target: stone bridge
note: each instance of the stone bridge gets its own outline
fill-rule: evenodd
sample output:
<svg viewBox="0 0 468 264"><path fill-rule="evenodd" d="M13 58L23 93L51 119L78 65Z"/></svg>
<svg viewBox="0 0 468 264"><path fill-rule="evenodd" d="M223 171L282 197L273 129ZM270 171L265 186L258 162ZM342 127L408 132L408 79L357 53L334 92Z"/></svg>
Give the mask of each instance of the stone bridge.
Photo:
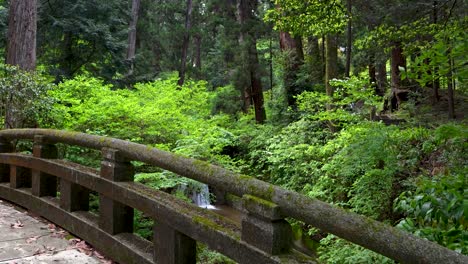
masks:
<svg viewBox="0 0 468 264"><path fill-rule="evenodd" d="M0 131L0 198L21 206L47 219L88 242L100 251L120 263L163 263L196 263L196 242L200 242L240 263L315 263L312 258L292 248L291 228L285 218L298 220L403 263L468 263L467 257L428 241L419 238L382 223L341 209L331 205L256 179L252 177L241 175L201 161L180 156L143 145L117 139L74 132L42 129L15 129ZM237 203L245 213L240 226L224 217L181 200L167 193L159 191L133 181L134 169L130 161L139 161L207 184L218 192L219 199L223 196L236 197ZM57 143L102 151L101 169L98 170L59 159ZM134 208L155 220L153 242L147 241L133 233L133 216ZM32 155L14 153L16 143L24 140L33 142ZM99 194L99 214L89 213L89 195L91 191Z"/></svg>

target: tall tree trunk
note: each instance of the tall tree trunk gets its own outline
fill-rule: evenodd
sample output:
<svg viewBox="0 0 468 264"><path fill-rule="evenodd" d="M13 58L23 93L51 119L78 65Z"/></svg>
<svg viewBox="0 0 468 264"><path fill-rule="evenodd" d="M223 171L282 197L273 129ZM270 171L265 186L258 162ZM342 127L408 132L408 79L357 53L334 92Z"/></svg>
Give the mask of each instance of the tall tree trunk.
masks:
<svg viewBox="0 0 468 264"><path fill-rule="evenodd" d="M406 68L406 60L403 54L403 50L400 42L395 42L393 47L391 51L391 82L392 96L391 101L392 105L391 110L397 110L400 104L401 104L401 100L398 93L401 93L401 76L400 67L407 69Z"/></svg>
<svg viewBox="0 0 468 264"><path fill-rule="evenodd" d="M201 52L202 38L200 34L196 34L194 38L195 40L195 68L199 71L197 72L201 73L202 63L201 56Z"/></svg>
<svg viewBox="0 0 468 264"><path fill-rule="evenodd" d="M62 65L63 77L67 78L71 78L73 74L73 63L74 59L73 50L73 40L72 33L68 31L64 33L63 40L63 63Z"/></svg>
<svg viewBox="0 0 468 264"><path fill-rule="evenodd" d="M256 42L255 32L252 31L252 24L254 21L253 14L253 10L255 10L258 4L256 0L238 0L237 5L238 17L238 21L241 27L239 41L244 50L245 57L247 65L245 66L248 68L243 71L249 74L248 75L250 82L243 87L244 99L246 105L253 101L255 112L256 123L264 123L266 116L264 105L263 90L261 80L259 74L259 63Z"/></svg>
<svg viewBox="0 0 468 264"><path fill-rule="evenodd" d="M369 63L368 68L369 81L371 85L373 85L376 90L376 94L377 92L377 81L376 68L375 63L373 59L372 57Z"/></svg>
<svg viewBox="0 0 468 264"><path fill-rule="evenodd" d="M432 84L433 94L433 98L434 102L438 102L440 99L439 91L440 87L440 79L436 77L433 81ZM438 1L434 1L433 4L433 11L432 16L433 24L437 24L438 20ZM439 67L435 66L433 69L433 76L438 76Z"/></svg>
<svg viewBox="0 0 468 264"><path fill-rule="evenodd" d="M327 96L332 97L334 92L333 88L330 83L331 80L337 77L338 73L338 55L337 51L338 47L337 42L336 35L326 35L326 67L325 80L326 92ZM331 131L336 133L337 129L336 125L329 121L328 126ZM327 104L327 110L330 110L334 107L330 104Z"/></svg>
<svg viewBox="0 0 468 264"><path fill-rule="evenodd" d="M347 30L347 39L346 56L345 75L345 77L350 77L351 58L352 48L352 13L351 15L352 9L352 0L347 0L347 11L348 15Z"/></svg>
<svg viewBox="0 0 468 264"><path fill-rule="evenodd" d="M130 64L129 70L127 75L129 76L133 75L136 50L137 29L138 17L140 6L140 0L132 0L131 21L130 19L128 38L128 44L127 55L126 59Z"/></svg>
<svg viewBox="0 0 468 264"><path fill-rule="evenodd" d="M178 85L181 86L183 85L185 81L186 67L187 55L190 41L191 19L193 7L193 1L191 0L187 0L185 27L185 31L184 35L182 51L180 68L179 71L179 76Z"/></svg>
<svg viewBox="0 0 468 264"><path fill-rule="evenodd" d="M284 71L284 87L285 87L288 106L295 107L295 97L302 92L302 88L297 85L297 75L299 71L300 67L304 61L304 56L303 49L302 40L299 36L294 38L287 32L280 32L280 47L281 51L286 52L287 56L285 60Z"/></svg>
<svg viewBox="0 0 468 264"><path fill-rule="evenodd" d="M37 0L11 0L10 3L9 13L8 34L7 49L6 64L19 66L21 69L29 71L35 70L36 64L36 42L37 20Z"/></svg>
<svg viewBox="0 0 468 264"><path fill-rule="evenodd" d="M309 36L307 40L307 58L308 56L307 62L310 68L311 81L316 84L321 83L319 84L323 83L323 63L321 55L321 53L319 45L319 38L313 36Z"/></svg>
<svg viewBox="0 0 468 264"><path fill-rule="evenodd" d="M326 41L326 37L324 36L322 36L321 40L321 49L322 67L322 76L325 76L326 72L326 47L325 45Z"/></svg>
<svg viewBox="0 0 468 264"><path fill-rule="evenodd" d="M34 71L36 66L36 40L37 18L37 4L36 0L30 0L26 1L22 0L11 0L9 10L8 35L7 43L6 64L18 66L20 69L28 71ZM4 122L5 128L16 128L20 126L20 121L16 113L21 111L14 103L13 94L7 98ZM21 87L14 87L17 89L21 89Z"/></svg>
<svg viewBox="0 0 468 264"><path fill-rule="evenodd" d="M338 62L337 51L338 47L336 37L335 35L327 35L326 38L326 72L325 77L326 93L329 97L333 95L333 88L330 84L330 80L331 80L337 77L338 73Z"/></svg>
<svg viewBox="0 0 468 264"><path fill-rule="evenodd" d="M453 63L452 59L450 55L451 51L450 47L448 51L447 50L448 56L448 71L446 77L447 75L447 87L448 107L448 112L449 118L454 119L455 119L456 115L455 114L454 91L453 69Z"/></svg>
<svg viewBox="0 0 468 264"><path fill-rule="evenodd" d="M387 76L386 63L381 61L378 61L376 64L376 72L377 88L377 92L376 94L383 97L385 95L387 87Z"/></svg>

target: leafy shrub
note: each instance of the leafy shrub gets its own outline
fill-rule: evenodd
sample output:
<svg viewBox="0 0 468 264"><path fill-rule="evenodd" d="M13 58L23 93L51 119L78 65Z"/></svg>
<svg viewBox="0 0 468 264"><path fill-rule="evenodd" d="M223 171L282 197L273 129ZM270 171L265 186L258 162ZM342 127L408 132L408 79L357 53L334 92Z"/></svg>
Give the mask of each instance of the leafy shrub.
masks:
<svg viewBox="0 0 468 264"><path fill-rule="evenodd" d="M336 79L329 82L335 89L333 96L331 97L322 92L305 92L297 97L298 107L301 112L309 118L316 120L331 122L333 125L338 127L346 124L359 122L370 118L371 112L378 108L380 102L380 98L374 94L373 88L368 85L367 79L355 77L345 80L340 80Z"/></svg>
<svg viewBox="0 0 468 264"><path fill-rule="evenodd" d="M59 102L54 106L63 113L63 128L97 134L106 135L148 144L173 144L179 139L204 126L204 119L208 117L210 112L210 107L209 103L210 97L206 90L204 82L189 82L183 87L179 89L176 83L176 78L171 78L167 80L158 80L151 83L134 85L136 90L113 90L113 86L104 84L101 80L84 76L79 76L61 84L52 94Z"/></svg>
<svg viewBox="0 0 468 264"><path fill-rule="evenodd" d="M364 264L368 263L371 264L375 263L388 264L395 263L395 262L379 254L352 243L345 241L347 240L340 239L333 235L329 235L320 241L321 246L319 248L319 259L325 263L355 264L356 263Z"/></svg>
<svg viewBox="0 0 468 264"><path fill-rule="evenodd" d="M466 194L468 190L468 181L465 174L440 176L432 179L424 178L419 182L418 187L415 192L408 191L401 194L395 202L395 210L402 212L407 217L398 224L398 227L422 237L438 243L446 247L464 254L468 254L468 209L466 206L468 203L468 198Z"/></svg>
<svg viewBox="0 0 468 264"><path fill-rule="evenodd" d="M0 121L6 122L8 118L9 123L5 127L12 128L48 126L53 123L52 112L53 99L47 95L47 92L53 88L45 77L38 73L24 71L15 66L0 64Z"/></svg>

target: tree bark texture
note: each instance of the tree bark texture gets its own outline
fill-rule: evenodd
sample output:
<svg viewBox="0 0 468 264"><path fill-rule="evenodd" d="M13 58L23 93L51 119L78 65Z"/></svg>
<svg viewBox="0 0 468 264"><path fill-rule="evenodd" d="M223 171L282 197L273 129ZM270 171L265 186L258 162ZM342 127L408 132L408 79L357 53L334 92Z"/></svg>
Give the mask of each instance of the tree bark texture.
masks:
<svg viewBox="0 0 468 264"><path fill-rule="evenodd" d="M323 61L321 56L321 52L319 44L319 40L317 37L311 36L307 38L307 62L309 66L310 64L310 73L312 81L313 82L322 84L323 82L324 71L323 70Z"/></svg>
<svg viewBox="0 0 468 264"><path fill-rule="evenodd" d="M385 95L387 88L387 76L386 63L384 62L377 62L376 65L376 71L377 91L377 95L384 97Z"/></svg>
<svg viewBox="0 0 468 264"><path fill-rule="evenodd" d="M453 69L453 63L452 59L450 55L451 51L451 47L447 52L449 56L448 63L447 81L447 88L448 108L448 112L449 118L454 119L456 118L455 111L454 94L454 90Z"/></svg>
<svg viewBox="0 0 468 264"><path fill-rule="evenodd" d="M303 49L302 40L299 36L294 38L287 32L280 32L280 50L286 53L284 69L284 84L287 98L288 106L295 106L295 97L303 91L301 87L297 83L298 76L297 75L299 71L301 66L304 62L304 56Z"/></svg>
<svg viewBox="0 0 468 264"><path fill-rule="evenodd" d="M338 71L338 56L337 51L338 47L336 37L335 35L327 35L326 38L326 72L325 76L326 88L326 93L329 97L333 95L333 88L330 84L330 80L331 80L337 77Z"/></svg>
<svg viewBox="0 0 468 264"><path fill-rule="evenodd" d="M193 1L191 0L187 0L185 27L185 31L183 41L181 60L181 62L179 72L179 76L178 85L181 86L183 85L185 81L186 69L187 55L190 42L190 41L191 19L193 7Z"/></svg>
<svg viewBox="0 0 468 264"><path fill-rule="evenodd" d="M7 41L6 64L17 66L21 69L27 71L34 71L36 67L36 41L37 19L37 4L36 0L30 0L26 1L22 0L11 0L9 8L8 37ZM18 128L20 125L20 121L16 113L20 111L14 102L14 95L10 95L7 99L5 112L4 125L5 128ZM15 87L15 89L21 89L21 87Z"/></svg>
<svg viewBox="0 0 468 264"><path fill-rule="evenodd" d="M347 11L348 15L347 30L347 37L346 56L345 75L345 77L350 77L351 58L352 50L352 18L351 14L352 8L352 0L347 0Z"/></svg>
<svg viewBox="0 0 468 264"><path fill-rule="evenodd" d="M397 110L402 101L400 94L408 91L403 91L401 81L401 73L400 68L406 69L406 59L403 54L403 50L400 42L395 42L393 47L391 51L391 88L392 92L391 105L391 110Z"/></svg>
<svg viewBox="0 0 468 264"><path fill-rule="evenodd" d="M266 115L264 105L263 90L261 80L259 74L259 62L256 44L256 38L255 33L252 28L252 23L254 23L253 10L255 10L258 4L256 0L238 0L237 4L238 20L241 27L239 39L239 43L243 48L247 65L243 67L248 67L243 72L247 73L250 81L243 87L244 99L244 107L250 107L250 102L253 101L256 121L258 123L263 123L266 119Z"/></svg>
<svg viewBox="0 0 468 264"><path fill-rule="evenodd" d="M7 49L6 64L19 66L21 69L29 71L35 70L36 64L36 42L37 20L37 0L11 0L9 10L8 36Z"/></svg>
<svg viewBox="0 0 468 264"><path fill-rule="evenodd" d="M201 72L202 64L201 56L202 42L202 37L200 34L196 34L194 38L195 42L194 45L195 43L195 66L199 72Z"/></svg>
<svg viewBox="0 0 468 264"><path fill-rule="evenodd" d="M128 41L127 55L126 59L130 64L128 75L132 75L134 70L134 64L136 51L137 29L138 18L141 0L132 0L131 18L129 26Z"/></svg>

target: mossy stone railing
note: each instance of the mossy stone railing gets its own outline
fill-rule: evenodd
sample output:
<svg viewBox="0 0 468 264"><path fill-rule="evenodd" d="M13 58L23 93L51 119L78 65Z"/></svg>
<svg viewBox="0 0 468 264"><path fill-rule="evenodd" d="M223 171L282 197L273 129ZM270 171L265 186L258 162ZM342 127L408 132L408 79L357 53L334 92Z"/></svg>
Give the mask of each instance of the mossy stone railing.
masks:
<svg viewBox="0 0 468 264"><path fill-rule="evenodd" d="M15 129L0 131L0 197L27 208L37 213L82 238L117 261L123 263L195 263L196 241L203 242L213 249L241 263L314 263L311 259L291 249L291 231L284 217L294 218L403 263L468 263L468 258L460 254L387 225L288 190L200 161L180 156L143 145L117 139L64 131L40 129ZM134 171L130 161L140 161L207 184L218 190L241 197L247 213L240 228L223 217L180 200L166 193L133 182ZM56 142L93 149L101 150L103 155L100 171L57 159ZM133 209L141 211L155 220L153 244L133 234ZM18 140L34 140L33 155L12 153L12 142ZM100 205L98 216L89 212L89 191L98 192ZM57 179L61 180L57 191ZM59 190L60 198L56 197Z"/></svg>

